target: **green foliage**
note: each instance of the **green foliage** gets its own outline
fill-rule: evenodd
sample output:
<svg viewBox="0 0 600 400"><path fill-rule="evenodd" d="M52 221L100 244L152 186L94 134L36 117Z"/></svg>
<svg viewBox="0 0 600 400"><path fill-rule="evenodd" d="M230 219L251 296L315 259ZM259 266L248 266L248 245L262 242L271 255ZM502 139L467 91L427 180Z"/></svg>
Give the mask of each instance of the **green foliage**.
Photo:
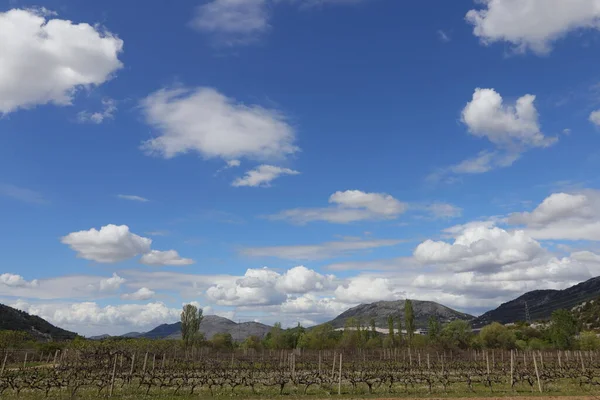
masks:
<svg viewBox="0 0 600 400"><path fill-rule="evenodd" d="M405 316L405 325L407 333L407 339L410 347L410 345L413 339L415 328L414 317L414 311L412 301L406 298L405 303L405 308L404 312Z"/></svg>
<svg viewBox="0 0 600 400"><path fill-rule="evenodd" d="M527 347L530 350L545 350L550 348L551 346L549 343L541 339L537 338L533 338L529 340Z"/></svg>
<svg viewBox="0 0 600 400"><path fill-rule="evenodd" d="M412 348L417 349L427 349L430 344L430 342L427 336L423 335L414 335L411 344Z"/></svg>
<svg viewBox="0 0 600 400"><path fill-rule="evenodd" d="M8 349L21 348L32 339L28 333L20 331L4 330L0 332L0 349Z"/></svg>
<svg viewBox="0 0 600 400"><path fill-rule="evenodd" d="M462 349L468 349L470 344L472 335L471 325L468 322L460 320L455 320L445 325L442 329L440 337L442 345L446 348L451 349L455 348Z"/></svg>
<svg viewBox="0 0 600 400"><path fill-rule="evenodd" d="M364 347L365 342L364 338L364 334L360 322L356 319L352 317L346 320L344 331L341 338L339 345L342 348L351 349L356 348L360 348Z"/></svg>
<svg viewBox="0 0 600 400"><path fill-rule="evenodd" d="M340 336L339 332L335 331L331 324L324 324L311 329L303 334L299 341L299 347L305 349L318 350L331 349L336 347Z"/></svg>
<svg viewBox="0 0 600 400"><path fill-rule="evenodd" d="M392 315L388 315L388 334L387 343L385 343L386 347L394 347L395 343L394 326L394 319Z"/></svg>
<svg viewBox="0 0 600 400"><path fill-rule="evenodd" d="M515 345L517 349L522 351L527 349L528 348L528 344L526 341L522 340L517 340L515 343Z"/></svg>
<svg viewBox="0 0 600 400"><path fill-rule="evenodd" d="M555 310L552 314L550 330L549 332L551 341L553 346L558 349L571 349L575 343L575 336L577 333L576 321L573 315L567 310Z"/></svg>
<svg viewBox="0 0 600 400"><path fill-rule="evenodd" d="M197 336L199 331L200 325L203 319L202 310L191 304L186 304L183 308L181 315L181 326L182 338L185 345L187 347L193 344Z"/></svg>
<svg viewBox="0 0 600 400"><path fill-rule="evenodd" d="M516 337L514 332L500 323L495 322L491 324L483 327L479 335L482 343L483 347L490 349L514 349L515 347Z"/></svg>
<svg viewBox="0 0 600 400"><path fill-rule="evenodd" d="M287 341L282 328L281 327L281 323L277 322L266 336L264 342L266 348L279 350L279 349L287 349Z"/></svg>
<svg viewBox="0 0 600 400"><path fill-rule="evenodd" d="M429 317L428 324L428 336L430 343L434 344L438 342L441 332L441 325L437 317L433 315Z"/></svg>
<svg viewBox="0 0 600 400"><path fill-rule="evenodd" d="M209 342L213 348L221 350L229 350L234 348L234 344L231 333L216 333L213 337Z"/></svg>
<svg viewBox="0 0 600 400"><path fill-rule="evenodd" d="M600 339L595 332L587 331L581 333L578 340L579 349L589 351L594 351L600 349Z"/></svg>

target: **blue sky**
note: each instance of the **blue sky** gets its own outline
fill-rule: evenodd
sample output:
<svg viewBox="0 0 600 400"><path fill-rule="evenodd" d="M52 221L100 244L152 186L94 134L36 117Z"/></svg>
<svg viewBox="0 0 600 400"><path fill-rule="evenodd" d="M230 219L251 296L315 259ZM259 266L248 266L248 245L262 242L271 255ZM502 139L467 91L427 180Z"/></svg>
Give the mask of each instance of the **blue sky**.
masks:
<svg viewBox="0 0 600 400"><path fill-rule="evenodd" d="M400 2L388 0L219 0L166 3L152 0L135 7L115 1L94 2L54 1L40 3L18 0L0 7L0 74L0 239L4 245L0 281L0 301L43 317L59 325L86 335L150 329L157 324L176 321L182 303L193 302L208 312L239 320L312 324L324 321L361 302L409 298L434 301L476 314L532 289L562 288L600 274L600 194L597 174L600 158L600 77L597 71L599 0L522 0Z"/></svg>

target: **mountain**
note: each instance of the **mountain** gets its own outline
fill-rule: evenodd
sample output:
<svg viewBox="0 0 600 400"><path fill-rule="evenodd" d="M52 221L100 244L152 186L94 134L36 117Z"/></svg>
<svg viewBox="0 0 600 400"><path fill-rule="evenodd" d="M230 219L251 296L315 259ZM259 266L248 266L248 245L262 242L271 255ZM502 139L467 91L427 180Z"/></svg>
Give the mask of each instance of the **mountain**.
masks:
<svg viewBox="0 0 600 400"><path fill-rule="evenodd" d="M206 339L211 339L216 333L230 333L234 341L242 341L251 336L255 336L262 338L270 331L271 327L260 323L250 322L236 323L228 319L214 315L208 315L204 317L200 327L200 332L204 333ZM163 324L148 332L139 335L138 337L157 339L177 339L181 338L181 322L171 324Z"/></svg>
<svg viewBox="0 0 600 400"><path fill-rule="evenodd" d="M145 333L135 332L131 332L121 335L121 337L130 338L134 338L142 336Z"/></svg>
<svg viewBox="0 0 600 400"><path fill-rule="evenodd" d="M533 321L549 319L553 311L560 309L565 309L569 310L583 302L597 298L600 294L600 277L597 277L563 290L539 290L528 292L517 298L501 305L497 308L487 312L474 320L473 327L480 327L493 322L507 323L527 320L527 309L529 313L529 319Z"/></svg>
<svg viewBox="0 0 600 400"><path fill-rule="evenodd" d="M351 308L329 322L335 328L343 328L347 319L352 318L358 319L364 326L369 324L371 319L375 319L376 328L388 328L388 318L391 314L395 320L395 328L399 317L403 326L405 319L404 313L405 303L404 299L396 301L381 301L368 304L364 304ZM444 323L456 320L465 320L469 321L476 317L459 312L437 303L429 301L412 300L415 319L415 328L426 328L428 324L428 319L432 316L437 317L440 322Z"/></svg>
<svg viewBox="0 0 600 400"><path fill-rule="evenodd" d="M0 304L0 330L22 331L31 334L36 340L63 340L72 339L77 336L75 333L59 328L53 325L41 318L2 304Z"/></svg>
<svg viewBox="0 0 600 400"><path fill-rule="evenodd" d="M596 298L591 300L585 301L572 308L571 312L575 318L579 325L583 330L596 330L600 328L600 298Z"/></svg>
<svg viewBox="0 0 600 400"><path fill-rule="evenodd" d="M101 334L103 335L98 335L89 337L88 339L93 340L101 340L106 339L111 337L111 335L105 334Z"/></svg>

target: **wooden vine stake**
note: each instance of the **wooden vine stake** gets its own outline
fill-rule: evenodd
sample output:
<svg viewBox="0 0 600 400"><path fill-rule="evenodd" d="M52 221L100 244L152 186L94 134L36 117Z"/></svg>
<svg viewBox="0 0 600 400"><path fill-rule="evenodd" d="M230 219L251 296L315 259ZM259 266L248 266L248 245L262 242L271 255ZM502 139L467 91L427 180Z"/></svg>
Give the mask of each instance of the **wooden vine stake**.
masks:
<svg viewBox="0 0 600 400"><path fill-rule="evenodd" d="M0 376L2 376L6 365L8 355L8 351L6 351L1 368L0 369Z"/></svg>
<svg viewBox="0 0 600 400"><path fill-rule="evenodd" d="M338 389L338 395L341 395L341 391L342 373L342 353L340 353L339 368L339 372Z"/></svg>
<svg viewBox="0 0 600 400"><path fill-rule="evenodd" d="M134 371L135 359L136 353L133 353L132 358L131 366L129 375L130 377L132 376Z"/></svg>
<svg viewBox="0 0 600 400"><path fill-rule="evenodd" d="M28 358L28 354L26 351L23 364L23 368L26 368L27 358Z"/></svg>
<svg viewBox="0 0 600 400"><path fill-rule="evenodd" d="M319 350L319 354L318 369L320 375L321 372L322 356L321 350Z"/></svg>
<svg viewBox="0 0 600 400"><path fill-rule="evenodd" d="M534 362L534 366L536 374L539 391L541 393L543 392L542 389L539 372L535 355L535 353L532 353L533 360Z"/></svg>
<svg viewBox="0 0 600 400"><path fill-rule="evenodd" d="M117 356L115 353L115 356L112 373L111 378L111 382L109 394L109 397L112 397L113 392L114 388L115 377L117 361Z"/></svg>
<svg viewBox="0 0 600 400"><path fill-rule="evenodd" d="M147 365L148 356L148 352L146 352L145 355L143 366L143 373L145 373Z"/></svg>
<svg viewBox="0 0 600 400"><path fill-rule="evenodd" d="M336 358L336 353L334 352L333 360L332 373L331 372L332 380L333 380L335 376L335 372Z"/></svg>
<svg viewBox="0 0 600 400"><path fill-rule="evenodd" d="M511 390L514 390L514 354L512 349L511 351L511 373L510 377L511 381L510 382L511 386Z"/></svg>

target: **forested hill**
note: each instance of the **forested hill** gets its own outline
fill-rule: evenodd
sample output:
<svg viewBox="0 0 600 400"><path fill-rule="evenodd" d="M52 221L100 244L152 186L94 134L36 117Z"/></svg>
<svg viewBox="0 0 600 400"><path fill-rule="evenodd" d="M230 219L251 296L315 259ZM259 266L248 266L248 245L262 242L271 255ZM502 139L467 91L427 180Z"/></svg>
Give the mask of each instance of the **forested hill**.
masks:
<svg viewBox="0 0 600 400"><path fill-rule="evenodd" d="M405 300L399 300L397 301L383 301L367 304L362 304L352 308L344 312L329 323L335 328L343 328L348 318L353 318L361 322L363 326L368 325L373 318L378 328L388 328L388 318L391 314L395 321L400 321L404 325L405 317L404 313L405 305ZM474 316L457 311L437 303L429 301L412 300L414 314L415 328L427 328L429 317L434 316L442 323L449 322L455 320L473 320Z"/></svg>
<svg viewBox="0 0 600 400"><path fill-rule="evenodd" d="M27 313L2 304L0 304L0 330L22 331L31 334L32 337L39 340L63 340L72 339L78 336L74 333L57 327L37 316L34 316Z"/></svg>
<svg viewBox="0 0 600 400"><path fill-rule="evenodd" d="M599 297L600 295L600 277L597 277L563 290L539 290L526 293L518 298L503 304L497 308L487 312L474 320L473 327L480 327L494 322L507 323L527 320L526 312L529 311L529 317L532 321L549 319L553 311L560 309L565 309L569 310L581 303Z"/></svg>

